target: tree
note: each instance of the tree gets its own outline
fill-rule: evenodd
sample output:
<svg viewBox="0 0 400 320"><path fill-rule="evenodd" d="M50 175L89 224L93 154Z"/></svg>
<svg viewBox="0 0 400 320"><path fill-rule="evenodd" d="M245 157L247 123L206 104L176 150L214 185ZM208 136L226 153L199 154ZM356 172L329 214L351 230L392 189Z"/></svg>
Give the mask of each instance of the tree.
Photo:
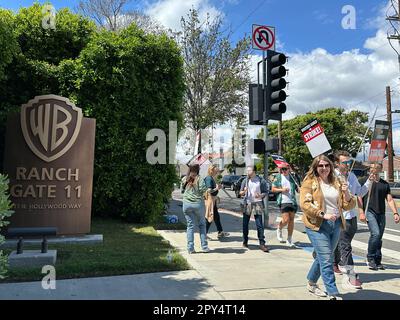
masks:
<svg viewBox="0 0 400 320"><path fill-rule="evenodd" d="M90 18L97 22L99 26L115 32L116 31L123 29L134 23L147 34L151 33L156 34L160 34L167 31L160 24L144 13L137 10L129 10L127 11L123 8L132 0L84 0L79 2L77 11L85 16Z"/></svg>
<svg viewBox="0 0 400 320"><path fill-rule="evenodd" d="M366 124L368 120L368 114L358 111L353 111L347 112L342 108L328 108L314 113L308 113L304 115L300 115L290 120L283 121L282 130L283 157L290 163L298 167L301 174L304 174L308 169L312 161L312 158L306 145L302 139L300 129L305 126L314 119L317 119L323 128L326 136L333 150L345 150L355 156L362 141L367 128ZM277 137L277 124L268 125L269 131L269 137ZM263 131L259 134L259 138L263 138ZM276 166L271 162L270 170Z"/></svg>
<svg viewBox="0 0 400 320"><path fill-rule="evenodd" d="M85 0L79 2L78 9L83 15L89 17L94 20L102 27L106 27L112 31L116 31L118 28L118 17L122 14L123 10L123 6L131 0Z"/></svg>
<svg viewBox="0 0 400 320"><path fill-rule="evenodd" d="M0 55L0 81L5 77L4 73L5 69L11 62L13 58L18 52L18 45L15 34L13 31L13 27L15 19L11 11L0 9L0 48L1 46Z"/></svg>
<svg viewBox="0 0 400 320"><path fill-rule="evenodd" d="M157 34L159 35L167 32L165 28L159 23L148 15L141 12L137 10L131 10L130 11L126 11L123 15L119 17L118 22L117 29L122 29L128 27L130 24L135 23L139 29L143 30L147 34Z"/></svg>
<svg viewBox="0 0 400 320"><path fill-rule="evenodd" d="M231 43L231 34L222 31L222 20L221 16L211 20L209 14L204 22L199 21L199 12L192 8L186 18L181 18L182 31L175 36L181 47L184 63L186 91L184 104L183 108L186 126L197 132L214 124L222 124L232 119L244 117L248 94L247 90L250 79L248 64L248 58L250 47L250 39L246 37L238 41L234 47Z"/></svg>

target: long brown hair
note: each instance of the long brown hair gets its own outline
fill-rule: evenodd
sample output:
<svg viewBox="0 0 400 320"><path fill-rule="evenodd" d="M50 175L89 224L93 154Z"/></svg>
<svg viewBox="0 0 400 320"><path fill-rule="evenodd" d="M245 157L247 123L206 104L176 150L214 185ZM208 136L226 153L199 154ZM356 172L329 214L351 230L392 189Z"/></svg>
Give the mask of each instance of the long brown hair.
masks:
<svg viewBox="0 0 400 320"><path fill-rule="evenodd" d="M195 165L190 165L188 171L186 178L186 185L190 186L188 187L193 187L194 184L199 175L200 167L198 164L193 164Z"/></svg>
<svg viewBox="0 0 400 320"><path fill-rule="evenodd" d="M329 184L333 184L335 180L334 166L332 162L328 157L324 155L320 155L315 158L312 163L309 170L306 175L305 179L313 178L315 177L319 177L318 171L317 170L319 163L321 160L325 161L329 163L330 171L329 175L328 176L328 180Z"/></svg>

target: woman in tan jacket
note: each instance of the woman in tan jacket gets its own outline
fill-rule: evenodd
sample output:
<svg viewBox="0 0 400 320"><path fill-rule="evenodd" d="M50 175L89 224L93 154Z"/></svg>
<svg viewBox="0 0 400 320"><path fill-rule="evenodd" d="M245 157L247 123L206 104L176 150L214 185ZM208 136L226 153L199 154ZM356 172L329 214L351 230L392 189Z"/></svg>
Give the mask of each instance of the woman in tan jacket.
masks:
<svg viewBox="0 0 400 320"><path fill-rule="evenodd" d="M345 222L342 211L354 209L356 202L356 198L349 193L347 182L341 183L335 175L333 163L326 156L322 155L315 158L303 182L300 193L300 206L303 212L303 221L305 225L307 234L313 246L316 253L316 257L307 276L308 282L307 288L312 294L322 297L328 296L330 300L338 300L338 290L336 286L333 265L333 253L337 245L340 233L340 228L345 228ZM318 288L317 281L321 275L327 294Z"/></svg>

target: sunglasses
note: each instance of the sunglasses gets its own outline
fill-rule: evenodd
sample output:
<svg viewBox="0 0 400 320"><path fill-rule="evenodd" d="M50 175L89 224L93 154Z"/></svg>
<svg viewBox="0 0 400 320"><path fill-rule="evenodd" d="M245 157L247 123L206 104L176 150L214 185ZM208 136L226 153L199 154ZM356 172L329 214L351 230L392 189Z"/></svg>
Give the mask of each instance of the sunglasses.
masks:
<svg viewBox="0 0 400 320"><path fill-rule="evenodd" d="M328 164L324 165L326 164L320 164L319 163L318 168L330 168L330 165Z"/></svg>
<svg viewBox="0 0 400 320"><path fill-rule="evenodd" d="M287 171L289 169L287 168L281 168L281 171Z"/></svg>
<svg viewBox="0 0 400 320"><path fill-rule="evenodd" d="M349 160L340 162L342 164L347 165L351 165L353 162L353 160Z"/></svg>

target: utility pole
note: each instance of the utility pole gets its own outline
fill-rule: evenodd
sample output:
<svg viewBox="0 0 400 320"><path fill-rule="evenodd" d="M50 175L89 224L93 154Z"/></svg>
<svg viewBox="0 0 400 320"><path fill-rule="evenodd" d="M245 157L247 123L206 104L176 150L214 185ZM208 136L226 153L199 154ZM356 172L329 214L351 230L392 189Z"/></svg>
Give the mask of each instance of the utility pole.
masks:
<svg viewBox="0 0 400 320"><path fill-rule="evenodd" d="M392 23L396 23L399 24L400 22L400 0L397 0L397 9L395 6L394 0L391 0L393 9L397 15L389 16L387 16L386 20L388 20L394 30L394 34L388 35L387 39L389 40L389 43L394 51L397 53L398 59L399 69L400 71L400 54L398 50L397 51L393 45L392 46L391 40L397 40L400 46L400 34L398 30L398 25L397 27Z"/></svg>
<svg viewBox="0 0 400 320"><path fill-rule="evenodd" d="M281 134L282 126L282 120L279 120L278 125L278 137L279 145L278 154L281 155L282 155L282 138Z"/></svg>
<svg viewBox="0 0 400 320"><path fill-rule="evenodd" d="M388 144L388 149L387 147L388 155L388 182L392 182L394 181L393 162L393 147L392 126L392 121L391 100L391 95L390 88L388 85L386 88L386 93L387 113L387 120L389 123Z"/></svg>

